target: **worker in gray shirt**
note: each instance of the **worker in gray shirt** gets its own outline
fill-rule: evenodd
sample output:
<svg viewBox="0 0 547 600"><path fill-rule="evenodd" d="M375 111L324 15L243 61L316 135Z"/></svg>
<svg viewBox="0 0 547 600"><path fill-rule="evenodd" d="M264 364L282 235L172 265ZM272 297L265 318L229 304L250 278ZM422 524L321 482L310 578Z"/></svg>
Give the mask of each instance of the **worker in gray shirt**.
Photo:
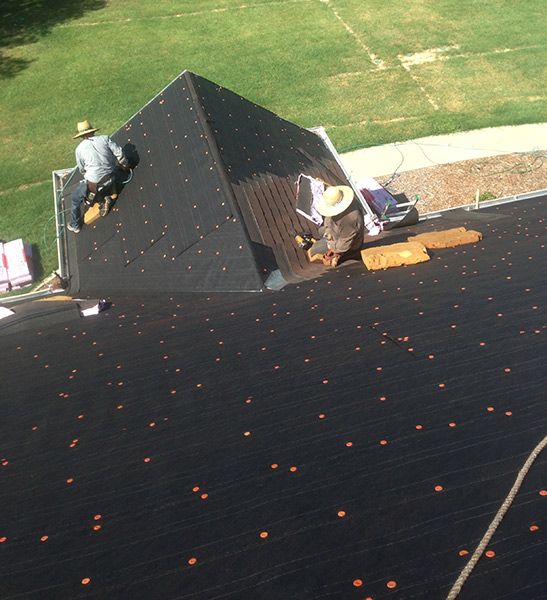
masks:
<svg viewBox="0 0 547 600"><path fill-rule="evenodd" d="M89 121L85 120L77 124L78 133L73 138L83 138L76 150L77 167L86 179L80 182L72 194L71 201L71 218L67 228L75 233L80 233L82 223L81 210L81 203L87 200L100 202L100 216L106 216L110 209L112 200L110 193L116 192L116 172L118 168L127 169L128 163L124 156L123 149L108 136L104 135L94 135L98 128L94 128Z"/></svg>
<svg viewBox="0 0 547 600"><path fill-rule="evenodd" d="M323 256L323 262L325 266L336 267L342 259L349 258L357 255L363 244L364 238L364 223L363 214L354 199L354 192L349 186L327 186L321 198L316 204L317 211L325 218L322 226L319 231L324 238L316 244L322 243L326 251ZM314 252L320 251L318 247Z"/></svg>

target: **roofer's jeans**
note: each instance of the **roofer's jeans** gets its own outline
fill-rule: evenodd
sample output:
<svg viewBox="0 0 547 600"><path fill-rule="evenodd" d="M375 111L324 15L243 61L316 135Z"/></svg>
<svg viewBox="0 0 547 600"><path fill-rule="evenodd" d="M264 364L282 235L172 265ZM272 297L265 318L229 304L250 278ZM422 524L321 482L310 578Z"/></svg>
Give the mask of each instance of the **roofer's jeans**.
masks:
<svg viewBox="0 0 547 600"><path fill-rule="evenodd" d="M87 185L85 181L81 181L77 186L72 193L71 198L71 225L76 228L81 226L82 217L81 214L81 206L87 193Z"/></svg>

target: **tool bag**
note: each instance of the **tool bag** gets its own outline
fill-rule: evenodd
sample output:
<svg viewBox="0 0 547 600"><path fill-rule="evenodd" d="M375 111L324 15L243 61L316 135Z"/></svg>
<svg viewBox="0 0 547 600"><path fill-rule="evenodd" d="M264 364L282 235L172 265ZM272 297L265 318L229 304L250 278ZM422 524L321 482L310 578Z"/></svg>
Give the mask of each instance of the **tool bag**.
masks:
<svg viewBox="0 0 547 600"><path fill-rule="evenodd" d="M116 178L114 172L105 176L97 183L87 181L87 191L85 201L90 207L97 202L102 202L106 196L116 193Z"/></svg>

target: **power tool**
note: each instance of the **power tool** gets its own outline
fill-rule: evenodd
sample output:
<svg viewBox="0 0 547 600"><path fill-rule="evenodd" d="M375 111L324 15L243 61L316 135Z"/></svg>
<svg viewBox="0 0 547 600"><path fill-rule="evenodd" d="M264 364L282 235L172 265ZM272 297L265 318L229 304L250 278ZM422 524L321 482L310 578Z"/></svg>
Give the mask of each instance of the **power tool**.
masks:
<svg viewBox="0 0 547 600"><path fill-rule="evenodd" d="M300 248L306 251L310 249L316 241L310 233L302 233L295 236L295 240L299 248Z"/></svg>

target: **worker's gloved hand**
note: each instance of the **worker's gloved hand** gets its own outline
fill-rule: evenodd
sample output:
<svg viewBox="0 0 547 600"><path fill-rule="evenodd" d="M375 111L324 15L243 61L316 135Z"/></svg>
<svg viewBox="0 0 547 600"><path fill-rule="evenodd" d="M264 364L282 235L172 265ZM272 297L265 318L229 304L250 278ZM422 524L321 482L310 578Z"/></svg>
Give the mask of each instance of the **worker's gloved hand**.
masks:
<svg viewBox="0 0 547 600"><path fill-rule="evenodd" d="M329 249L329 250L324 254L322 259L324 266L336 267L340 261L341 255L342 254L336 253L332 250Z"/></svg>
<svg viewBox="0 0 547 600"><path fill-rule="evenodd" d="M333 251L329 249L323 256L322 259L324 266L331 266L331 262L334 255Z"/></svg>
<svg viewBox="0 0 547 600"><path fill-rule="evenodd" d="M341 255L342 254L336 253L332 250L328 250L327 253L324 254L322 259L325 266L336 267L340 261Z"/></svg>

